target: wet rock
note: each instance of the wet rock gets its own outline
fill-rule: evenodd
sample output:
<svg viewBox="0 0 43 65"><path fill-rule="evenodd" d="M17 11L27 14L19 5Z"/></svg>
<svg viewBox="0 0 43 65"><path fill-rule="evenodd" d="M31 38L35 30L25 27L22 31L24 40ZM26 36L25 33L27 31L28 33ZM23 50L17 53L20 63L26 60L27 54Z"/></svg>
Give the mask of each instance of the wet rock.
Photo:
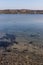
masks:
<svg viewBox="0 0 43 65"><path fill-rule="evenodd" d="M15 43L16 44L18 44L18 41L17 43L15 35L11 34L7 34L3 35L0 39L0 47L4 47L5 48Z"/></svg>
<svg viewBox="0 0 43 65"><path fill-rule="evenodd" d="M3 35L0 39L6 39L15 40L16 38L16 36L12 34L7 34Z"/></svg>
<svg viewBox="0 0 43 65"><path fill-rule="evenodd" d="M16 39L15 35L11 34L6 34L6 38L8 39L9 37L12 41L14 39L15 40Z"/></svg>
<svg viewBox="0 0 43 65"><path fill-rule="evenodd" d="M11 42L4 41L0 41L0 47L4 47L4 48L9 46L11 43Z"/></svg>
<svg viewBox="0 0 43 65"><path fill-rule="evenodd" d="M30 41L29 44L33 44L33 41Z"/></svg>
<svg viewBox="0 0 43 65"><path fill-rule="evenodd" d="M5 51L10 52L11 52L11 49L8 49Z"/></svg>
<svg viewBox="0 0 43 65"><path fill-rule="evenodd" d="M14 43L18 44L17 40L16 42L15 40Z"/></svg>

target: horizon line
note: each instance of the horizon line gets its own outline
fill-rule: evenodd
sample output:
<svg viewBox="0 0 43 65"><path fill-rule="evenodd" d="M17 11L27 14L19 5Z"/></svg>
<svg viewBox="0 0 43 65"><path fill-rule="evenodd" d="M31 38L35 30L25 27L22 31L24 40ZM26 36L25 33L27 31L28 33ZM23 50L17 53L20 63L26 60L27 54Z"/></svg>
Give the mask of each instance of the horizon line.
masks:
<svg viewBox="0 0 43 65"><path fill-rule="evenodd" d="M14 8L16 9L0 9L1 10L43 10L43 9L26 9L24 8L22 9L23 8L19 9Z"/></svg>

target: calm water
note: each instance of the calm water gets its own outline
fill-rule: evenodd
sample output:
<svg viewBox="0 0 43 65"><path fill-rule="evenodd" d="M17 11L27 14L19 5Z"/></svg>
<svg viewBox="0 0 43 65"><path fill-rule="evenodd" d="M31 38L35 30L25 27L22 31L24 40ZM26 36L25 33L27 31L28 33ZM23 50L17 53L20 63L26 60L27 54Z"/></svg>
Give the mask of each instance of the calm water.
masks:
<svg viewBox="0 0 43 65"><path fill-rule="evenodd" d="M29 14L14 14L16 15L12 14L0 14L0 32L11 33L17 34L19 37L19 35L23 35L26 36L24 35L28 36L32 34L36 34L40 35L40 38L43 39L43 15L41 14L33 14L35 15L31 14L33 15Z"/></svg>

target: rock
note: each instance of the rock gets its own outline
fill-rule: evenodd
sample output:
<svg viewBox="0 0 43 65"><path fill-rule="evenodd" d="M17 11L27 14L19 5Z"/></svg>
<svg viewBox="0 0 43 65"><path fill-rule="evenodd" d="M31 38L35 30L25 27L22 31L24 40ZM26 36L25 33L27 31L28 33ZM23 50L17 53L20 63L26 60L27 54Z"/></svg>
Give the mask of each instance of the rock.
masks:
<svg viewBox="0 0 43 65"><path fill-rule="evenodd" d="M38 35L40 34L31 34L30 37L37 38L41 37Z"/></svg>
<svg viewBox="0 0 43 65"><path fill-rule="evenodd" d="M29 44L33 44L33 41L30 41Z"/></svg>
<svg viewBox="0 0 43 65"><path fill-rule="evenodd" d="M18 41L17 43L16 38L14 34L4 34L0 39L0 47L4 47L5 48L15 43L16 44L18 44Z"/></svg>

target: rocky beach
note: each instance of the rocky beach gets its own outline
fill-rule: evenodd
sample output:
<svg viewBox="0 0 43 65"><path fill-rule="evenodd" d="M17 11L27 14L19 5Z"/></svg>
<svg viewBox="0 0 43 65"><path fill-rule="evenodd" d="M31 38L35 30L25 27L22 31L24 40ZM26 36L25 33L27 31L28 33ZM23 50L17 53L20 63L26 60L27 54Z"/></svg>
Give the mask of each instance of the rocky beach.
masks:
<svg viewBox="0 0 43 65"><path fill-rule="evenodd" d="M14 34L2 33L0 33L1 37L0 35L0 65L43 65L43 49L42 45L38 45L38 41L36 45L36 42L32 41L33 40L29 41L28 39L28 41L24 38L23 37L19 38L21 37L16 38ZM37 35L35 35L32 34L29 36L34 38L39 36ZM23 40L22 41L22 39L23 39Z"/></svg>

